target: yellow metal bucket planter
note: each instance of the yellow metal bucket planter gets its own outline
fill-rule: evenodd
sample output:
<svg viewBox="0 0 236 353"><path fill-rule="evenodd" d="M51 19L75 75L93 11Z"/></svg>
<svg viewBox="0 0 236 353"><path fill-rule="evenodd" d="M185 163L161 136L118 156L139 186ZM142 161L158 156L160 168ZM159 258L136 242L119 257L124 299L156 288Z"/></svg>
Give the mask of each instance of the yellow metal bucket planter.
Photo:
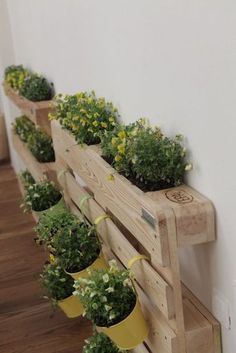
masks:
<svg viewBox="0 0 236 353"><path fill-rule="evenodd" d="M70 296L62 300L57 301L57 304L60 308L66 315L69 318L74 318L80 316L83 311L83 308L81 304L79 299L73 295Z"/></svg>
<svg viewBox="0 0 236 353"><path fill-rule="evenodd" d="M45 214L54 215L61 212L66 209L66 205L63 197L61 197L61 198L58 203L57 203L51 207L45 210L41 211L36 211L32 210L38 215L39 219L41 215Z"/></svg>
<svg viewBox="0 0 236 353"><path fill-rule="evenodd" d="M87 278L89 275L88 270L94 270L103 269L108 267L107 263L102 254L101 252L99 256L90 266L89 266L85 269L81 271L74 273L70 273L66 271L65 272L70 275L72 275L70 276L76 280L77 280L80 278ZM77 296L75 297L77 301L80 305L80 312L79 309L79 305L77 312L79 312L79 315L82 315L84 311L84 307L83 306L80 302L79 298Z"/></svg>
<svg viewBox="0 0 236 353"><path fill-rule="evenodd" d="M119 348L125 350L129 350L133 349L143 342L147 336L149 329L146 321L143 315L139 301L137 298L136 304L133 310L127 318L121 321L121 322L109 327L99 327Z"/></svg>
<svg viewBox="0 0 236 353"><path fill-rule="evenodd" d="M67 274L72 275L70 276L76 280L77 280L80 278L87 278L89 275L88 270L92 271L93 270L104 269L108 267L106 260L104 258L102 253L100 253L97 259L89 266L85 269L81 271L75 273L71 273L66 271Z"/></svg>

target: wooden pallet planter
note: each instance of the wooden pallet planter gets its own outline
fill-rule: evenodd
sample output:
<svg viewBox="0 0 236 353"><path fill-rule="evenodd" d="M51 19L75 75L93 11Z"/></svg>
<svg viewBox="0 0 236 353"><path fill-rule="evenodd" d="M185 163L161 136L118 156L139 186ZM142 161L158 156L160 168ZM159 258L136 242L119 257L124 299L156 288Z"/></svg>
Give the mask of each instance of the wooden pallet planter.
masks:
<svg viewBox="0 0 236 353"><path fill-rule="evenodd" d="M174 285L170 284L164 277L161 272L161 266L157 270L153 267L151 262L143 261L135 264L132 269L136 279L137 289L144 314L149 324L150 330L148 337L145 342L133 351L135 353L154 353L158 352L167 353L220 353L220 333L219 324L186 287L183 287L183 296L179 272L176 275L176 269L173 269L172 264L168 267L162 269L164 274L169 272L169 276L174 280ZM127 267L127 263L132 257L137 256L139 252L117 226L113 221L112 217L99 224L98 229L99 234L103 243L103 251L108 258L116 258L122 266ZM67 161L57 154L57 167L60 174L59 181L64 191L66 200L69 206L74 213L80 216L81 212L79 208L84 197L89 195L87 190L78 183L72 172L68 170ZM92 224L95 219L106 211L106 207L102 207L94 198L90 198L82 205L82 211ZM180 320L181 316L183 320L183 329ZM173 243L169 246L173 251ZM62 169L66 172L61 173ZM177 246L175 249L177 254Z"/></svg>
<svg viewBox="0 0 236 353"><path fill-rule="evenodd" d="M208 242L215 239L214 210L210 201L199 193L191 188L185 185L165 190L145 193L130 183L127 179L120 175L101 157L101 153L98 146L78 146L75 141L74 137L67 131L61 127L57 121L52 121L52 129L53 143L58 155L66 160L68 167L80 175L93 193L96 200L122 221L124 225L131 233L135 233L138 239L141 243L146 242L148 251L152 259L154 265L168 266L170 262L170 257L168 245L168 221L170 218L175 220L174 224L176 228L177 242L178 247Z"/></svg>
<svg viewBox="0 0 236 353"><path fill-rule="evenodd" d="M14 148L21 158L25 165L25 166L29 171L32 175L33 177L36 181L40 181L42 178L46 177L51 180L56 181L57 181L55 169L55 162L47 163L42 163L38 162L27 147L25 143L20 140L19 136L12 131L12 141Z"/></svg>
<svg viewBox="0 0 236 353"><path fill-rule="evenodd" d="M156 192L144 193L119 174L101 158L98 146L78 146L72 135L62 128L57 121L52 121L52 134L56 155L56 164L59 175L59 180L65 192L66 200L75 214L79 207L81 198L88 193L94 197L87 201L87 207L83 209L87 218L92 222L100 215L106 211L112 217L99 226L99 232L105 247L105 252L110 257L115 256L123 266L127 266L128 260L140 253L144 253L149 256L150 262L143 261L133 267L143 310L150 327L150 333L143 346L137 347L136 353L156 352L171 353L220 353L220 333L219 324L188 290L182 287L179 268L178 247L197 244L215 240L214 223L214 211L211 202L196 191L184 185L180 187ZM80 177L85 182L86 188L79 185L76 176Z"/></svg>
<svg viewBox="0 0 236 353"><path fill-rule="evenodd" d="M37 125L41 127L47 134L51 136L51 129L50 122L48 118L48 115L51 109L50 107L51 101L46 101L34 102L27 99L21 96L13 89L7 84L4 81L3 85L5 93L10 99L21 111L24 114L33 122Z"/></svg>

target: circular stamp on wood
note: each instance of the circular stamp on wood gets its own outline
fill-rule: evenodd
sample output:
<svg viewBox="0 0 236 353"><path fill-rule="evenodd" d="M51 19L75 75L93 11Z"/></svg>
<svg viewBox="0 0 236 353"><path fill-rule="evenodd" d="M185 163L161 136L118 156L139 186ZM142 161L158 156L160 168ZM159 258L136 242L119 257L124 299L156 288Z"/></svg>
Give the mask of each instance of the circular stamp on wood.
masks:
<svg viewBox="0 0 236 353"><path fill-rule="evenodd" d="M193 200L194 199L192 195L188 194L185 190L180 189L178 190L170 190L165 193L165 194L167 198L168 199L173 202L181 204L191 203Z"/></svg>

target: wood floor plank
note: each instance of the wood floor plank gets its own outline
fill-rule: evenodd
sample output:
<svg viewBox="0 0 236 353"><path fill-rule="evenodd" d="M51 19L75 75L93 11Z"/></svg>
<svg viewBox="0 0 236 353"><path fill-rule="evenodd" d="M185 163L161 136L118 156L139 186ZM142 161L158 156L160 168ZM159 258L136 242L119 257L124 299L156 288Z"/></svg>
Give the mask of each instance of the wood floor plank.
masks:
<svg viewBox="0 0 236 353"><path fill-rule="evenodd" d="M84 344L84 340L91 335L92 328L90 322L81 317L74 319L69 319L59 310L53 313L50 303L43 298L43 291L40 285L39 275L45 262L48 258L48 255L43 248L36 245L34 241L35 234L32 228L36 225L31 215L25 215L19 207L21 198L16 177L11 167L6 165L0 165L0 275L0 353L80 353Z"/></svg>

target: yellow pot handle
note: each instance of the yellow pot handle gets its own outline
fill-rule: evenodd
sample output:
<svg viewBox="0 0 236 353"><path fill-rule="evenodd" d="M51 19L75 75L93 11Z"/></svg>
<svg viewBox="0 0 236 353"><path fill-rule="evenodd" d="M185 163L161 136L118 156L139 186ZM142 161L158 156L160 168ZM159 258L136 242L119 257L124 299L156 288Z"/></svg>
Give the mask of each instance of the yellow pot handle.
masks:
<svg viewBox="0 0 236 353"><path fill-rule="evenodd" d="M85 201L88 201L89 199L93 199L93 196L92 196L88 194L89 195L84 195L81 199L79 203L79 207L82 213L84 214L84 205Z"/></svg>
<svg viewBox="0 0 236 353"><path fill-rule="evenodd" d="M135 256L128 261L128 266L127 264L128 269L132 269L131 268L137 261L144 260L149 260L149 258L145 255L140 255L142 254Z"/></svg>
<svg viewBox="0 0 236 353"><path fill-rule="evenodd" d="M95 219L94 224L94 225L98 226L100 223L102 221L106 219L110 218L110 216L106 214L104 214L99 216Z"/></svg>

